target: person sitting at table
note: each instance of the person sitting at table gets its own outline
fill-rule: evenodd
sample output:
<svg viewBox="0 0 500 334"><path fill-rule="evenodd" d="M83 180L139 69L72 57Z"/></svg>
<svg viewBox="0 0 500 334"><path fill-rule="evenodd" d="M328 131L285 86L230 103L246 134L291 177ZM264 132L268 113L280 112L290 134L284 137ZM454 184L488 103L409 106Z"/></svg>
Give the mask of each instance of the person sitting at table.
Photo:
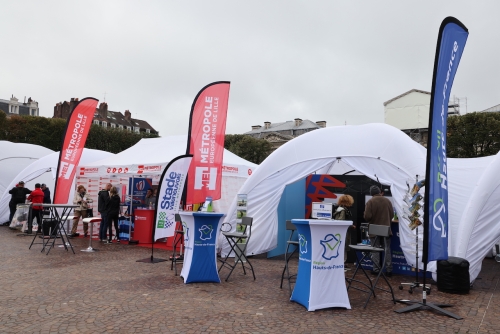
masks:
<svg viewBox="0 0 500 334"><path fill-rule="evenodd" d="M121 200L116 187L112 186L110 191L110 195L106 201L106 206L105 210L107 215L108 239L107 244L112 244L112 224L115 228L115 238L119 243L119 234L118 219L120 211L120 206Z"/></svg>
<svg viewBox="0 0 500 334"><path fill-rule="evenodd" d="M338 200L338 206L334 214L334 220L352 220L352 215L350 209L353 205L354 201L353 197L349 195L342 195ZM351 243L351 230L357 227L354 225L350 225L346 233L346 236L344 244L344 267L347 259L347 253L350 249L349 246Z"/></svg>
<svg viewBox="0 0 500 334"><path fill-rule="evenodd" d="M76 233L80 217L83 219L87 217L88 204L93 202L93 201L86 192L84 185L79 185L73 199L73 204L78 205L78 207L74 209L74 216L75 216L71 232L71 237L75 237L80 234ZM88 223L84 223L84 237L88 237Z"/></svg>
<svg viewBox="0 0 500 334"><path fill-rule="evenodd" d="M156 196L153 195L153 191L152 189L148 189L145 198L145 204L146 208L154 208L154 207L156 204Z"/></svg>

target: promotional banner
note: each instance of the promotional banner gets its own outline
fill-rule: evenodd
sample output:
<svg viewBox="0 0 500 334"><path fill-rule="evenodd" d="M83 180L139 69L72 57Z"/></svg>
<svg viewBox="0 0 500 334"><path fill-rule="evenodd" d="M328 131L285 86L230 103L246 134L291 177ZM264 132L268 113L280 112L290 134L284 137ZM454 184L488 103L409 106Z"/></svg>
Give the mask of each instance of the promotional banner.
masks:
<svg viewBox="0 0 500 334"><path fill-rule="evenodd" d="M446 149L447 120L448 112L448 103L453 82L468 36L468 30L461 22L452 17L447 17L441 24L437 43L431 95L429 119L429 136L427 148L427 159L424 216L423 263L439 260L448 259L448 183Z"/></svg>
<svg viewBox="0 0 500 334"><path fill-rule="evenodd" d="M214 82L204 87L197 95L192 105L189 130L187 150L187 154L192 154L193 158L188 177L187 197L186 200L187 204L201 203L205 202L206 197L210 196L213 200L217 200L221 198L221 187L222 167L226 121L230 83L228 82Z"/></svg>
<svg viewBox="0 0 500 334"><path fill-rule="evenodd" d="M192 155L183 155L177 157L170 162L165 169L162 174L159 185L158 190L155 209L155 215L156 219L154 239L155 240L162 238L174 236L176 222L175 219L175 214L179 212L180 204L181 199L188 170L192 159Z"/></svg>
<svg viewBox="0 0 500 334"><path fill-rule="evenodd" d="M85 98L79 101L69 116L61 149L59 159L57 170L54 194L54 204L64 204L68 203L70 190L75 176L76 170L80 160L93 119L94 114L99 100L92 98Z"/></svg>

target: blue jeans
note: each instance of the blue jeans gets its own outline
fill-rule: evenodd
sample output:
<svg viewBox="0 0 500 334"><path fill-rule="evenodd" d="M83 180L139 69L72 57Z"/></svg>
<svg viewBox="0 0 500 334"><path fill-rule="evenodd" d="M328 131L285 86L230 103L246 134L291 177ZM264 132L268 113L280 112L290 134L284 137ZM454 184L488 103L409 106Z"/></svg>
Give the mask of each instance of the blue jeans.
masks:
<svg viewBox="0 0 500 334"><path fill-rule="evenodd" d="M105 213L101 213L101 222L99 230L99 239L102 240L106 240L106 236L107 220L107 214Z"/></svg>

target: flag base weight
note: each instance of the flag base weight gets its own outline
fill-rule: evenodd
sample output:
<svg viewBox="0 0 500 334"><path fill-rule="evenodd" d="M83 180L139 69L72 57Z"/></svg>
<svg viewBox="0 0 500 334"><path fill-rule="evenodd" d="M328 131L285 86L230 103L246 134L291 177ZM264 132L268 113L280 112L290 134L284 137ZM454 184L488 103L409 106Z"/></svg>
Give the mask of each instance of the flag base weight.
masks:
<svg viewBox="0 0 500 334"><path fill-rule="evenodd" d="M453 313L443 309L440 307L450 307L453 305L445 304L438 304L426 303L425 301L421 302L413 301L408 301L400 300L400 302L407 303L411 303L413 304L401 309L395 310L396 313L404 313L419 310L419 309L426 310L433 310L448 316L457 319L455 320L460 320L463 318Z"/></svg>
<svg viewBox="0 0 500 334"><path fill-rule="evenodd" d="M168 261L167 259L154 258L152 255L151 257L143 259L138 260L135 262L152 263L156 263Z"/></svg>

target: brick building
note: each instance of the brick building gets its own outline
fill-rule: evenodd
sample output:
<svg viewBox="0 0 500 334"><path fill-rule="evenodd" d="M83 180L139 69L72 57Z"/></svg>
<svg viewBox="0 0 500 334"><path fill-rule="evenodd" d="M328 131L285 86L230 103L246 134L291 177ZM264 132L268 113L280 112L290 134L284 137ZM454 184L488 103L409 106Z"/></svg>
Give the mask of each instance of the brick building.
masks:
<svg viewBox="0 0 500 334"><path fill-rule="evenodd" d="M107 128L116 128L138 133L142 132L154 134L159 134L147 121L132 118L129 110L126 110L123 115L121 112L108 110L108 104L105 102L101 102L95 112L92 123ZM67 119L70 112L75 106L79 100L78 98L71 98L71 100L58 103L55 105L54 110L53 118L62 118Z"/></svg>

